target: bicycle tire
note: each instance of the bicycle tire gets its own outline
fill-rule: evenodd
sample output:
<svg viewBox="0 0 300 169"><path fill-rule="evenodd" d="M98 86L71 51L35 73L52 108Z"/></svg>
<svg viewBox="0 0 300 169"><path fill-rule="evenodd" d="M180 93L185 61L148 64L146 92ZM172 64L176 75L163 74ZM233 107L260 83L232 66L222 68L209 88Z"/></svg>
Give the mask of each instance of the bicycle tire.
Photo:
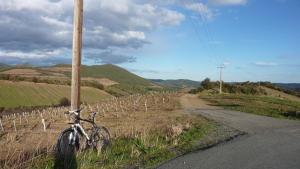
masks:
<svg viewBox="0 0 300 169"><path fill-rule="evenodd" d="M90 146L94 149L98 151L99 154L102 150L103 150L107 148L110 144L110 135L109 131L106 127L102 126L96 126L98 127L93 127L92 132L90 136L91 140Z"/></svg>
<svg viewBox="0 0 300 169"><path fill-rule="evenodd" d="M69 143L69 138L70 134L74 132L72 128L68 128L61 133L58 140L57 140L55 156L56 154L56 160L55 164L56 168L74 168L74 166L77 166L76 161L76 156L75 154L76 152L79 148L79 134L76 135L75 143L74 145L70 144Z"/></svg>

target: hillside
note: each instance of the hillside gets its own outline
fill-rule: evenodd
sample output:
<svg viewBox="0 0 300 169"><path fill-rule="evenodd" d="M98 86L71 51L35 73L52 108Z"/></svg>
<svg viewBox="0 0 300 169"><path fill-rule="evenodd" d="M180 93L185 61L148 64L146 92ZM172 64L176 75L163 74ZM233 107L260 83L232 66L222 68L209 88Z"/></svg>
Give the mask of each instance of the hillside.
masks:
<svg viewBox="0 0 300 169"><path fill-rule="evenodd" d="M49 105L58 104L60 99L64 97L70 97L70 86L40 83L24 82L16 82L6 81L0 80L0 107L10 108L14 108L20 106L42 106ZM108 93L94 88L88 87L82 87L82 102L94 103L102 99L110 97Z"/></svg>
<svg viewBox="0 0 300 169"><path fill-rule="evenodd" d="M300 83L275 83L274 85L279 87L282 88L289 90L291 90L295 91L300 92Z"/></svg>
<svg viewBox="0 0 300 169"><path fill-rule="evenodd" d="M8 68L10 66L2 63L1 63L0 64L0 71Z"/></svg>
<svg viewBox="0 0 300 169"><path fill-rule="evenodd" d="M125 85L142 86L152 86L153 84L149 81L130 72L123 68L109 64L104 65L96 65L90 66L82 65L81 70L81 74L83 78L87 78L104 79L102 78L108 79L117 83ZM36 77L59 78L65 78L70 79L71 75L71 65L64 64L61 64L48 67L18 66L10 66L9 69L0 70L0 74L5 74L21 76L32 77ZM8 68L7 65L1 64L0 67Z"/></svg>
<svg viewBox="0 0 300 169"><path fill-rule="evenodd" d="M128 71L127 70L117 66L109 64L107 64L105 65L83 66L81 70L81 73L82 77L86 77L103 78L107 78L111 80L115 81L121 84L131 85L138 86L150 86L152 85L151 82Z"/></svg>
<svg viewBox="0 0 300 169"><path fill-rule="evenodd" d="M190 80L186 79L170 80L154 79L148 79L151 81L156 84L164 87L173 88L196 88L200 86L200 82Z"/></svg>
<svg viewBox="0 0 300 169"><path fill-rule="evenodd" d="M0 72L0 97L0 107L7 107L11 108L21 106L40 106L56 104L63 97L70 97L71 71L71 65L62 64L53 66L46 67L20 66L9 66L1 64L3 68ZM105 65L87 66L83 65L81 69L83 92L83 101L91 103L95 102L104 97L109 95L122 96L139 92L139 93L143 93L149 90L160 90L160 87L143 78L136 75L120 67L112 65Z"/></svg>

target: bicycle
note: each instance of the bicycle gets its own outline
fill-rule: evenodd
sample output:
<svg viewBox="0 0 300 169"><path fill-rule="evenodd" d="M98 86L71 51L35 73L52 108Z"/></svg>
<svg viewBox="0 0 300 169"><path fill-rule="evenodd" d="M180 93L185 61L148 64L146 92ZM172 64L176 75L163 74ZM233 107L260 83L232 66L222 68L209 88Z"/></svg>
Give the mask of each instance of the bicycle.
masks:
<svg viewBox="0 0 300 169"><path fill-rule="evenodd" d="M96 149L99 153L110 144L110 134L107 128L103 126L99 126L95 123L95 119L96 113L92 112L91 119L83 119L79 117L79 113L80 113L82 109L78 109L80 110L70 111L64 114L74 115L75 121L71 123L71 127L64 130L60 135L57 141L56 150L56 158L64 162L65 166L70 164L72 160L76 160L75 155L76 152L81 149ZM82 121L92 124L92 128L91 129L90 134L87 133L80 123Z"/></svg>

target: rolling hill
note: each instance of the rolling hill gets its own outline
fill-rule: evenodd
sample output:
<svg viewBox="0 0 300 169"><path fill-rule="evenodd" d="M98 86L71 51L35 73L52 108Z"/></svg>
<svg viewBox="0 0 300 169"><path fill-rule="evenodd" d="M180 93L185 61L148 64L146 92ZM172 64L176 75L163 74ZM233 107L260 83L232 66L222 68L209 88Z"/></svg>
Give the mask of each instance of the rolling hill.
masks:
<svg viewBox="0 0 300 169"><path fill-rule="evenodd" d="M67 65L63 64L59 65L45 67L23 66L9 66L1 63L2 70L0 67L0 107L11 108L22 106L40 106L56 104L61 98L70 96L71 65ZM82 81L82 101L91 103L96 102L100 99L109 97L112 95L117 96L121 96L139 92L145 92L145 91L158 89L160 88L151 82L128 71L118 66L108 64L106 65L101 65L89 66L83 65L81 69Z"/></svg>
<svg viewBox="0 0 300 169"><path fill-rule="evenodd" d="M107 64L103 65L91 65L93 66L82 65L81 70L81 74L82 78L92 78L101 79L105 78L123 85L144 86L152 86L153 84L149 81L130 72L123 68L119 67L115 65ZM39 71L43 71L44 74L58 73L61 75L65 75L65 76L70 78L71 76L71 65L61 64L49 67L39 67Z"/></svg>
<svg viewBox="0 0 300 169"><path fill-rule="evenodd" d="M8 65L1 63L0 64L0 71L5 69L9 68L9 65Z"/></svg>
<svg viewBox="0 0 300 169"><path fill-rule="evenodd" d="M156 84L164 87L180 89L183 88L196 88L200 86L200 82L190 80L186 79L170 80L154 79L148 79L152 82Z"/></svg>
<svg viewBox="0 0 300 169"><path fill-rule="evenodd" d="M86 77L103 78L107 78L111 80L115 81L121 84L124 84L138 86L152 86L151 82L128 71L127 70L117 66L109 64L107 64L105 65L85 66L82 67L81 72L82 77Z"/></svg>
<svg viewBox="0 0 300 169"><path fill-rule="evenodd" d="M292 90L298 92L300 92L300 83L276 83L273 85L279 86L277 87L283 88L288 90Z"/></svg>

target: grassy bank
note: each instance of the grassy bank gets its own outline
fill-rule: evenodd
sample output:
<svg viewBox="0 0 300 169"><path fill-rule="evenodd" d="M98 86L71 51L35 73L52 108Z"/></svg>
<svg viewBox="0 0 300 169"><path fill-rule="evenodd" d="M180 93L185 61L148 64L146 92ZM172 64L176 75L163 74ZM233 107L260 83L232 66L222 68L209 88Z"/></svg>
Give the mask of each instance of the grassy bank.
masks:
<svg viewBox="0 0 300 169"><path fill-rule="evenodd" d="M197 125L196 120L192 127L187 129L179 135L175 137L168 137L165 133L158 131L153 131L153 132L130 138L126 138L124 137L113 140L111 147L99 155L94 151L88 151L77 155L77 165L79 169L102 168L112 169L123 168L150 168L162 162L170 159L175 157L179 153L183 153L192 150L196 142L197 142L214 128L215 126L207 121L202 121ZM54 162L53 156L49 155L46 155L32 161L30 168L53 168Z"/></svg>
<svg viewBox="0 0 300 169"><path fill-rule="evenodd" d="M226 109L235 110L254 114L267 116L281 118L294 118L292 117L287 117L283 115L283 113L288 112L292 112L299 111L300 109L300 102L296 101L294 101L283 98L268 96L249 95L227 94L222 95L212 94L200 94L200 96L199 97L205 100L210 102L212 105L224 107Z"/></svg>

